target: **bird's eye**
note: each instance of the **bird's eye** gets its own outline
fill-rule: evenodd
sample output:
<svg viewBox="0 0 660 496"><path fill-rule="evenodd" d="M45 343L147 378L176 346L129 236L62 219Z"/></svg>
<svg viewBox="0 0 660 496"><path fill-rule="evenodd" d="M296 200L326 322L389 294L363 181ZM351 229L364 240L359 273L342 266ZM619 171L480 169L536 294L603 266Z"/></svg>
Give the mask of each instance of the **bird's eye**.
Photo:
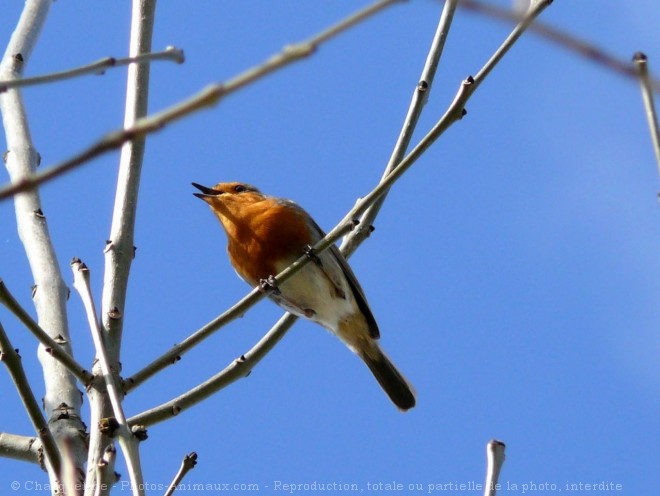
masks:
<svg viewBox="0 0 660 496"><path fill-rule="evenodd" d="M237 193L243 192L247 190L247 188L243 185L237 185L234 187L234 191Z"/></svg>

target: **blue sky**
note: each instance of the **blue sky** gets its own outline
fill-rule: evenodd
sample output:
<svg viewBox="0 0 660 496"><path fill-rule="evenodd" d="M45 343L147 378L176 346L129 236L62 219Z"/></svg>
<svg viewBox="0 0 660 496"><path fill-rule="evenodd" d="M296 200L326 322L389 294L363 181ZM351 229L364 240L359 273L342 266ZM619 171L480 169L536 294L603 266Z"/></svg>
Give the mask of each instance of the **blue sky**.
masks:
<svg viewBox="0 0 660 496"><path fill-rule="evenodd" d="M367 370L340 342L316 325L300 321L252 374L172 421L153 426L141 450L148 484L168 484L186 452L197 451L199 463L186 482L257 483L264 494L275 493L276 481L357 483L367 493L367 483L394 482L417 485L484 482L486 442L495 437L507 443L507 459L500 479L510 494L522 494L523 485L610 482L623 485L618 494L647 495L658 485L660 308L660 232L659 181L637 83L605 70L533 36L524 37L468 102L468 115L448 131L391 191L372 236L350 260L381 327L383 347L416 387L419 405L404 416L389 403ZM247 181L268 193L297 200L327 231L377 183L397 136L443 5L439 2L415 1L398 5L323 46L314 56L234 94L215 109L197 114L148 138L136 231L137 248L126 311L123 369L128 376L241 298L250 289L236 277L225 255L225 238L217 221L192 193L191 182ZM185 50L186 64L157 63L152 68L150 109L154 112L262 61L288 43L304 40L366 2L166 1L158 6L153 48L175 45ZM71 155L122 124L125 68L24 92L34 141L45 168ZM101 294L104 243L109 232L118 154L112 153L42 188L42 202L66 282L73 284L68 261L78 256L90 266L96 298ZM41 74L127 53L129 2L55 2L25 75ZM541 19L589 40L626 61L639 49L649 56L651 71L659 72L658 4L648 1L583 0L579 2L555 1ZM126 413L133 415L176 396L209 377L252 346L282 313L266 300L126 398ZM416 140L441 116L464 77L475 74L507 34L510 26L458 11ZM0 203L0 276L28 309L32 279L17 235L11 201ZM27 435L33 432L4 371L0 376L0 430ZM33 339L2 307L0 319L20 351L39 398L44 393ZM74 292L68 305L74 349L81 362L91 364L93 350L81 304ZM2 459L0 493L10 494L9 482L47 481L35 467ZM7 41L24 3L8 2L0 19L0 39Z"/></svg>

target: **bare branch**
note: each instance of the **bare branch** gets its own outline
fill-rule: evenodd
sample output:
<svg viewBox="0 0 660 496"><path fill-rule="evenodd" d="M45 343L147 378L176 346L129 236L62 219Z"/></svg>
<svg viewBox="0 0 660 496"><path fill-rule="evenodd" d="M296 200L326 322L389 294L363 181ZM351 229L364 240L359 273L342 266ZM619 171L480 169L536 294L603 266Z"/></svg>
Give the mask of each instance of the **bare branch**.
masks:
<svg viewBox="0 0 660 496"><path fill-rule="evenodd" d="M17 435L4 432L0 432L0 457L12 458L37 464L46 470L43 461L43 454L42 445L40 441L37 437L33 437Z"/></svg>
<svg viewBox="0 0 660 496"><path fill-rule="evenodd" d="M42 414L38 403L33 392L21 363L20 355L13 347L1 324L0 325L0 361L4 362L8 370L30 419L43 446L47 462L58 478L60 477L62 464L60 454L46 420Z"/></svg>
<svg viewBox="0 0 660 496"><path fill-rule="evenodd" d="M48 335L32 318L13 296L8 289L2 279L0 279L0 302L13 313L38 340L45 347L45 351L61 362L84 386L88 386L92 379L91 374L70 355L67 350L61 346L67 342L62 336L58 338L64 342L59 343Z"/></svg>
<svg viewBox="0 0 660 496"><path fill-rule="evenodd" d="M655 107L650 77L649 76L647 58L645 54L639 52L634 55L633 60L637 68L639 80L641 88L643 101L649 127L654 150L657 164L660 172L660 133L658 125L657 113Z"/></svg>
<svg viewBox="0 0 660 496"><path fill-rule="evenodd" d="M574 35L542 22L537 21L529 27L529 31L543 38L583 57L587 60L602 66L607 69L628 77L637 78L637 71L634 64L616 57L608 53L603 49L587 41L578 38ZM511 10L477 0L461 0L459 6L468 11L483 14L496 19L511 22L519 22L525 14L516 10ZM660 81L656 79L651 79L651 85L654 92L660 92Z"/></svg>
<svg viewBox="0 0 660 496"><path fill-rule="evenodd" d="M140 180L145 148L145 135L140 135L122 145L111 229L105 252L105 268L102 301L102 336L101 341L106 348L106 365L100 364L101 368L107 367L112 375L113 389L119 385L120 354L123 328L123 318L129 274L134 254L134 233ZM128 66L124 128L129 128L146 115L148 110L150 63L141 63ZM151 51L156 4L156 0L133 0L132 5L129 56L140 57ZM123 412L117 418L120 424L120 443L128 464L134 495L143 492L137 439L128 430ZM104 460L99 460L102 450L105 457L108 447L102 433L97 430L91 432L88 467L96 467ZM92 423L110 414L108 406L102 395L93 394L89 403L94 403ZM94 480L99 475L97 471L88 470L89 486L98 489L103 480ZM109 400L116 416L118 408L112 395ZM114 392L119 396L120 392L118 388Z"/></svg>
<svg viewBox="0 0 660 496"><path fill-rule="evenodd" d="M20 192L30 190L43 183L72 170L105 153L119 148L126 142L163 129L166 125L199 111L215 106L226 96L253 83L275 71L283 68L312 54L321 44L371 15L401 0L380 0L371 6L304 42L285 47L279 54L223 83L211 84L186 100L147 117L140 118L130 127L110 132L88 148L71 158L38 173L34 173L10 185L0 188L0 201Z"/></svg>
<svg viewBox="0 0 660 496"><path fill-rule="evenodd" d="M196 452L192 452L187 454L182 461L180 468L164 495L165 496L171 496L174 492L179 483L181 482L187 473L195 467L197 463L197 458L198 456Z"/></svg>
<svg viewBox="0 0 660 496"><path fill-rule="evenodd" d="M129 274L134 254L134 232L139 187L145 147L145 136L143 135L124 143L121 152L112 221L108 243L105 249L105 268L102 301L102 328L100 342L104 344L107 355L105 367L113 374L112 381L113 387L119 384L120 353L123 327L123 318ZM128 69L124 123L124 128L131 128L136 121L147 114L150 64L144 62L130 65ZM133 0L132 5L129 55L133 58L142 58L151 50L156 0ZM93 429L90 435L90 448L88 454L87 495L94 487L98 491L103 482L98 480L99 471L94 469L102 463L110 442L98 429ZM142 480L137 442L125 424L125 419L121 411L120 425L122 433L122 449L128 460L133 492L142 490L137 487ZM90 395L92 425L97 425L101 419L110 416L113 409L116 416L121 399L110 397L110 406L100 391L93 391ZM120 390L114 391L119 396Z"/></svg>
<svg viewBox="0 0 660 496"><path fill-rule="evenodd" d="M249 351L228 365L225 369L191 390L163 404L128 419L129 425L139 425L150 426L175 416L237 380L248 376L252 370L260 361L281 339L298 318L290 314L284 314L274 327Z"/></svg>
<svg viewBox="0 0 660 496"><path fill-rule="evenodd" d="M93 496L109 496L112 485L118 480L117 474L114 471L116 456L116 452L114 445L110 444L105 449L101 459L97 464L96 469L96 490Z"/></svg>
<svg viewBox="0 0 660 496"><path fill-rule="evenodd" d="M124 66L134 63L141 63L157 61L161 60L174 62L180 64L184 62L184 56L183 51L175 47L170 46L160 52L146 53L131 57L119 58L107 57L87 65L72 69L33 77L4 81L0 80L0 93L9 90L7 89L31 86L42 84L51 83L90 74L97 75L103 75L106 69Z"/></svg>
<svg viewBox="0 0 660 496"><path fill-rule="evenodd" d="M95 307L91 293L89 271L85 264L75 258L72 263L74 278L74 287L79 293L85 309L95 348L99 367L101 370L115 418L118 424L119 443L125 456L134 496L144 494L144 487L138 449L138 441L133 435L127 425L122 405L122 395L115 379L115 374L112 370L105 345L102 331L96 315Z"/></svg>
<svg viewBox="0 0 660 496"><path fill-rule="evenodd" d="M432 41L420 79L415 88L411 102L396 144L383 174L383 179L398 165L408 148L423 108L428 99L436 72L449 31L458 0L448 0L444 5L435 35ZM352 253L370 234L373 223L385 200L387 193L387 191L365 211L357 228L346 236L342 244L342 251L346 254Z"/></svg>
<svg viewBox="0 0 660 496"><path fill-rule="evenodd" d="M505 459L505 445L503 442L496 440L491 440L487 445L487 469L486 482L484 492L484 496L495 496L500 472Z"/></svg>

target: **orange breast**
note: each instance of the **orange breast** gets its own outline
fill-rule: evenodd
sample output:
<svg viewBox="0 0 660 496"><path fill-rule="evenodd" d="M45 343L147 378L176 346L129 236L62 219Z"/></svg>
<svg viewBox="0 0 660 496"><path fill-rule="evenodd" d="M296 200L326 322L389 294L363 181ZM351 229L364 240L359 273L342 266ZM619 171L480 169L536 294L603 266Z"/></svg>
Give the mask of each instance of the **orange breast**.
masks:
<svg viewBox="0 0 660 496"><path fill-rule="evenodd" d="M228 238L228 251L231 263L239 274L249 283L254 286L261 280L271 275L276 275L283 264L289 264L304 254L305 245L312 244L314 240L305 218L305 214L297 209L269 200L267 205L263 202L243 208L240 216L230 229L226 226Z"/></svg>

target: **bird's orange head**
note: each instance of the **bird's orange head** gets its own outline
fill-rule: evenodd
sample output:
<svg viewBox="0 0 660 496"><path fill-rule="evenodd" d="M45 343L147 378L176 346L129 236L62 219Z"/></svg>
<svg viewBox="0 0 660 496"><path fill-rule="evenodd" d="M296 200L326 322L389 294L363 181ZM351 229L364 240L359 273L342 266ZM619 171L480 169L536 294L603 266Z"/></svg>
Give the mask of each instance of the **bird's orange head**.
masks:
<svg viewBox="0 0 660 496"><path fill-rule="evenodd" d="M231 229L263 209L267 208L271 198L263 194L255 187L246 183L234 182L229 182L225 183L219 183L210 188L196 183L191 184L202 192L193 194L207 203L218 218L226 230Z"/></svg>
<svg viewBox="0 0 660 496"><path fill-rule="evenodd" d="M321 236L314 231L314 223L304 211L293 202L262 194L257 188L248 184L235 182L217 184L211 188L192 183L202 193L194 193L195 196L205 201L222 224L228 239L228 250L231 263L240 275L254 286L259 280L278 273L282 267L287 265L304 253L304 246L312 243Z"/></svg>
<svg viewBox="0 0 660 496"><path fill-rule="evenodd" d="M228 212L239 210L250 204L265 200L267 198L255 187L246 183L233 182L219 183L212 187L208 187L195 183L191 184L202 192L193 195L205 201L215 210L227 211Z"/></svg>

